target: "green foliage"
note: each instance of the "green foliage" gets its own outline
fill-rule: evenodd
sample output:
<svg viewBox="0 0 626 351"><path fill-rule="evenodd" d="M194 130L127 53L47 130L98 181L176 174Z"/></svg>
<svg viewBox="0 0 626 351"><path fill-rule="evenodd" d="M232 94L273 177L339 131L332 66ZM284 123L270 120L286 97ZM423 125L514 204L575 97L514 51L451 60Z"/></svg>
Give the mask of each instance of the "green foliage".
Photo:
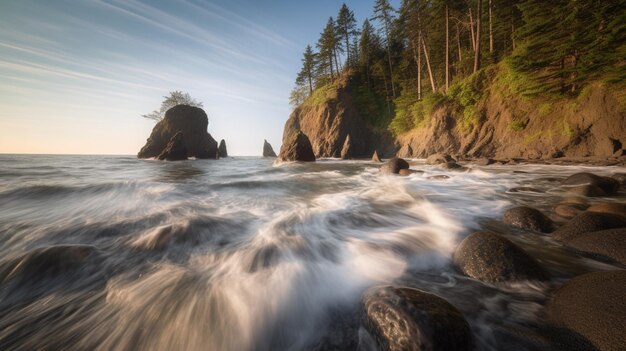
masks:
<svg viewBox="0 0 626 351"><path fill-rule="evenodd" d="M436 93L426 95L423 99L418 101L416 93L409 88L404 88L400 96L395 101L395 116L391 122L390 129L394 135L398 135L411 129L423 126L429 122L430 118L436 109L444 105L449 102L449 98L445 95Z"/></svg>
<svg viewBox="0 0 626 351"><path fill-rule="evenodd" d="M196 100L191 97L189 93L187 93L180 91L171 91L169 96L164 96L164 100L163 100L159 111L154 111L148 114L142 115L142 117L153 120L156 122L158 122L164 118L166 112L171 108L178 105L187 105L202 108L203 106L202 102Z"/></svg>
<svg viewBox="0 0 626 351"><path fill-rule="evenodd" d="M367 89L367 87L360 84L353 84L353 88L350 90L352 99L360 114L371 126L378 128L386 128L389 124L391 116L387 107L387 103L384 97Z"/></svg>
<svg viewBox="0 0 626 351"><path fill-rule="evenodd" d="M519 132L525 129L526 128L526 124L524 121L518 120L513 120L509 125L509 129L515 131L515 132Z"/></svg>
<svg viewBox="0 0 626 351"><path fill-rule="evenodd" d="M337 98L338 83L329 83L318 88L314 90L312 94L303 102L303 105L306 106L314 107L322 105L327 102Z"/></svg>

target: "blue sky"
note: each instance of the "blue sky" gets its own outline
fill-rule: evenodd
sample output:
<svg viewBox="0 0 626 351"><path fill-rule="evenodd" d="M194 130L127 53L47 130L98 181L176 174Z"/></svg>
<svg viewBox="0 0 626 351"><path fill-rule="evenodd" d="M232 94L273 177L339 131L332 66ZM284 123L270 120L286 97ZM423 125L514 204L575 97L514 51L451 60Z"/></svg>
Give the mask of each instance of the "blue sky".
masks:
<svg viewBox="0 0 626 351"><path fill-rule="evenodd" d="M288 100L305 45L315 43L329 16L335 16L343 1L321 0L313 1L195 0L145 1L137 0L18 0L0 0L0 153L135 154L144 143L154 123L139 116L159 108L163 96L173 90L184 90L202 102L209 117L209 132L217 139L225 139L231 155L260 155L264 138L279 149L283 126L291 111ZM372 13L373 0L345 1L356 14L359 24Z"/></svg>

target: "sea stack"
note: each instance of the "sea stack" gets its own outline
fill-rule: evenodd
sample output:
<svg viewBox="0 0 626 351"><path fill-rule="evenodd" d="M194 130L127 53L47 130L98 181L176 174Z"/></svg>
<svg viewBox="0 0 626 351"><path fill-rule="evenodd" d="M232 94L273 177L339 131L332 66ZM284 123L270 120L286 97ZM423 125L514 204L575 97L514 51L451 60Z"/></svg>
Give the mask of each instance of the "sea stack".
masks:
<svg viewBox="0 0 626 351"><path fill-rule="evenodd" d="M218 153L220 158L224 158L228 157L228 154L226 144L224 139L222 139L219 144L218 151Z"/></svg>
<svg viewBox="0 0 626 351"><path fill-rule="evenodd" d="M194 157L200 159L216 159L218 156L218 146L216 140L207 132L208 122L208 118L205 112L201 108L184 105L177 105L167 111L164 118L156 124L144 147L138 152L138 158L155 158L162 154L170 142L174 142L172 146L177 145L183 145L186 150L186 157ZM173 138L179 133L181 133L180 140Z"/></svg>
<svg viewBox="0 0 626 351"><path fill-rule="evenodd" d="M274 150L271 145L266 141L268 140L264 140L263 151L263 157L277 157L277 156Z"/></svg>
<svg viewBox="0 0 626 351"><path fill-rule="evenodd" d="M312 146L308 137L302 131L298 130L292 132L285 136L280 152L279 157L281 161L295 161L312 162L316 160L315 154L313 152Z"/></svg>

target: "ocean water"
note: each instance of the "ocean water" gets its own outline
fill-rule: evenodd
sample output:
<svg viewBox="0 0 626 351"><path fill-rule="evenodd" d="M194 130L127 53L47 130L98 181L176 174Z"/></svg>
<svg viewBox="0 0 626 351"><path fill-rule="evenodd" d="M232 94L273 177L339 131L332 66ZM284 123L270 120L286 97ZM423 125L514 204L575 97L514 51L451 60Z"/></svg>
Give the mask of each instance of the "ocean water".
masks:
<svg viewBox="0 0 626 351"><path fill-rule="evenodd" d="M170 162L137 159L131 156L72 156L0 155L0 350L304 350L371 349L360 325L359 298L364 289L377 284L405 284L441 295L461 310L470 324L478 350L496 350L526 342L518 335L531 334L543 325L542 307L551 290L577 273L616 268L565 250L548 237L505 228L498 222L506 208L526 203L547 212L566 195L557 187L559 179L581 170L604 174L626 170L615 167L536 166L532 165L473 167L470 172L443 171L417 160L411 168L425 170L423 174L401 177L380 175L375 162L324 160L309 164L274 164L272 159L248 158ZM554 278L548 283L483 284L459 275L450 262L455 247L462 238L481 227L502 233L522 246L541 261ZM435 181L428 176L446 174L451 178ZM515 192L514 187L534 188Z"/></svg>

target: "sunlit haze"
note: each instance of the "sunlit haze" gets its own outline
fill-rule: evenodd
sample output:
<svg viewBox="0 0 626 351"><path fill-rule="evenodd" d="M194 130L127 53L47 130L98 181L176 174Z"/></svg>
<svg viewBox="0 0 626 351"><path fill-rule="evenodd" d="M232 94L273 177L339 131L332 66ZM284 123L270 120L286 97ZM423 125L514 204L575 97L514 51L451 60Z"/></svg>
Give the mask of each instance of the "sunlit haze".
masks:
<svg viewBox="0 0 626 351"><path fill-rule="evenodd" d="M211 1L189 0L167 1L109 0L77 1L25 1L0 1L0 153L123 154L135 154L145 142L154 123L139 116L158 108L163 97L173 90L186 91L202 102L209 117L209 131L218 141L225 138L231 155L260 155L263 138L279 149L284 122L290 113L288 97L298 70L303 49L308 44L314 44L330 15L335 15L343 1ZM354 10L359 23L372 12L372 2L354 1L347 4Z"/></svg>

